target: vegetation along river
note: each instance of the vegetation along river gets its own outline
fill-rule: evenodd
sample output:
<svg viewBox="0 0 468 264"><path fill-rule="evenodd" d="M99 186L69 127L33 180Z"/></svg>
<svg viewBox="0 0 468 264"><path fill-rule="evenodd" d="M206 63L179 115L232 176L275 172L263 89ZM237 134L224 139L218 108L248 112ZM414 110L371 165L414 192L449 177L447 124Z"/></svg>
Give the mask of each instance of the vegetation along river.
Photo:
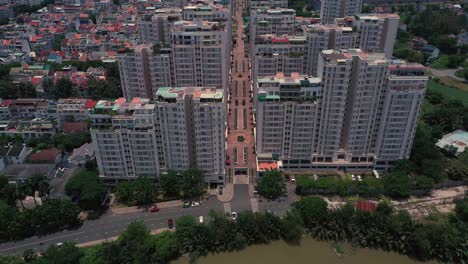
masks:
<svg viewBox="0 0 468 264"><path fill-rule="evenodd" d="M291 246L282 241L273 242L268 245L260 245L249 247L242 251L209 255L201 258L197 260L196 264L261 264L265 263L270 264L291 264L332 263L357 264L409 264L422 263L392 252L362 248L352 249L348 247L344 249L344 255L340 257L335 253L335 248L330 243L317 241L308 237L302 239L300 246ZM175 264L189 264L189 258L183 257L178 260L171 263ZM438 262L423 262L429 264L434 264ZM343 251L340 246L338 251Z"/></svg>

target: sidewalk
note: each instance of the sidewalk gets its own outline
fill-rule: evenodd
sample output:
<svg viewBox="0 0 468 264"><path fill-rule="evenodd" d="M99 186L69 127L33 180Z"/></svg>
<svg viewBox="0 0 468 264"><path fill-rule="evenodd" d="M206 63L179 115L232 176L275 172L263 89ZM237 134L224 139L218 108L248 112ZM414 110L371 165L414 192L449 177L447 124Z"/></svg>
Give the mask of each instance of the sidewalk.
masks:
<svg viewBox="0 0 468 264"><path fill-rule="evenodd" d="M136 213L143 212L149 207L156 205L161 209L165 208L178 207L182 207L183 205L183 200L175 200L171 201L167 201L145 206L146 207L138 206L126 206L122 205L118 206L112 206L111 209L113 213L119 214Z"/></svg>
<svg viewBox="0 0 468 264"><path fill-rule="evenodd" d="M78 247L89 247L98 245L106 242L110 242L114 241L118 239L118 236L114 236L107 239L104 239L98 240L82 243L75 245ZM151 230L151 235L153 235L161 233L165 231L171 231L170 229L166 228L161 228L159 229Z"/></svg>
<svg viewBox="0 0 468 264"><path fill-rule="evenodd" d="M218 190L216 194L218 200L224 203L230 202L233 198L234 194L234 185L231 183L226 183L223 188L223 194L221 195L220 196Z"/></svg>

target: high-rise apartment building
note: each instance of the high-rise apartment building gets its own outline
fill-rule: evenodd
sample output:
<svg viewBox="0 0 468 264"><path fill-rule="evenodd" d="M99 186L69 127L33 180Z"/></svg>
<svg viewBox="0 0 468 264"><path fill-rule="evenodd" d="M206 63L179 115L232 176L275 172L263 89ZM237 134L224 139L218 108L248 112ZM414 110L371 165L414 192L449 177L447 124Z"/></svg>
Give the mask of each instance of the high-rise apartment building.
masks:
<svg viewBox="0 0 468 264"><path fill-rule="evenodd" d="M305 58L307 53L306 37L302 36L295 36L287 35L279 36L270 34L259 36L256 40L253 49L253 75L259 77L276 75L276 73L281 72L288 76L292 73L300 73L305 72L306 64Z"/></svg>
<svg viewBox="0 0 468 264"><path fill-rule="evenodd" d="M319 56L322 50L327 49L342 49L354 47L355 39L355 35L351 27L345 27L334 25L326 25L315 24L303 26L302 28L306 38L307 44L306 65L305 74L313 76L317 76L317 65Z"/></svg>
<svg viewBox="0 0 468 264"><path fill-rule="evenodd" d="M221 88L227 94L229 81L230 49L231 44L228 34L231 34L222 22L215 22L196 20L194 21L180 21L175 23L171 37L171 43L173 70L175 86L182 87L192 86L203 87Z"/></svg>
<svg viewBox="0 0 468 264"><path fill-rule="evenodd" d="M182 20L181 15L182 10L178 8L165 8L163 9L155 9L153 16L146 15L141 17L141 19L137 22L140 39L140 43L153 44L159 44L166 45L170 44L170 32L174 22Z"/></svg>
<svg viewBox="0 0 468 264"><path fill-rule="evenodd" d="M294 73L289 76L285 76L279 73L275 76L271 76L258 79L257 128L257 153L270 153L282 159L288 158L303 159L309 159L314 149L314 139L317 123L317 116L319 112L318 105L318 98L320 98L321 89L320 79L316 78L311 78Z"/></svg>
<svg viewBox="0 0 468 264"><path fill-rule="evenodd" d="M360 13L362 8L363 0L321 0L320 18L322 24L333 24L336 18L340 18L348 16L353 16Z"/></svg>
<svg viewBox="0 0 468 264"><path fill-rule="evenodd" d="M400 19L398 14L360 14L355 16L336 19L336 23L339 25L352 27L356 35L356 42L354 46L368 52L377 52L383 51L388 59L391 59L399 25L399 21Z"/></svg>
<svg viewBox="0 0 468 264"><path fill-rule="evenodd" d="M231 14L228 6L224 5L216 4L205 5L207 4L190 4L183 7L182 12L182 19L187 21L194 20L205 20L210 21L227 22L231 20Z"/></svg>
<svg viewBox="0 0 468 264"><path fill-rule="evenodd" d="M115 179L129 179L139 177L154 177L159 175L161 169L160 162L160 140L157 136L157 115L154 104L150 104L148 99L135 98L128 102L124 98L120 98L114 102L104 101L99 101L90 114L91 122L91 135L93 144L95 148L96 158L100 176L104 178Z"/></svg>
<svg viewBox="0 0 468 264"><path fill-rule="evenodd" d="M249 2L250 10L262 9L275 8L287 8L288 6L288 1L286 0L252 0L250 1Z"/></svg>
<svg viewBox="0 0 468 264"><path fill-rule="evenodd" d="M225 143L224 132L225 134L225 104L222 90L203 88L172 88L167 87L160 88L156 94L156 103L159 120L159 129L162 142L162 151L165 161L165 167L168 169L183 170L192 167L196 167L204 171L208 178L208 182L217 182L221 183L224 181Z"/></svg>
<svg viewBox="0 0 468 264"><path fill-rule="evenodd" d="M135 49L129 52L118 54L118 63L123 94L126 98L130 99L135 97L152 98L152 89L150 72L149 67L149 56L153 53L152 44L144 44L135 46Z"/></svg>
<svg viewBox="0 0 468 264"><path fill-rule="evenodd" d="M341 51L331 50L323 50L320 56L318 66L318 79L296 74L286 77L280 74L275 77L258 78L257 101L257 152L275 156L282 161L282 168L288 170L302 169L306 170L341 169L356 170L385 169L398 160L409 157L416 127L422 105L428 78L422 65L387 60L383 54L366 53L360 50L350 49Z"/></svg>
<svg viewBox="0 0 468 264"><path fill-rule="evenodd" d="M154 100L135 98L128 102L123 97L113 102L105 101L99 101L90 116L91 120L91 131L93 142L95 146L98 166L101 177L113 179L126 179L144 176L154 177L170 170L182 171L191 168L198 168L205 172L209 183L224 183L225 141L224 137L225 129L225 104L222 90L198 87L177 88L163 87L156 92Z"/></svg>
<svg viewBox="0 0 468 264"><path fill-rule="evenodd" d="M278 36L285 34L289 35L293 35L295 31L295 19L296 15L295 10L291 9L283 8L278 8L274 9L259 9L251 11L250 36L251 44L261 35L274 34Z"/></svg>

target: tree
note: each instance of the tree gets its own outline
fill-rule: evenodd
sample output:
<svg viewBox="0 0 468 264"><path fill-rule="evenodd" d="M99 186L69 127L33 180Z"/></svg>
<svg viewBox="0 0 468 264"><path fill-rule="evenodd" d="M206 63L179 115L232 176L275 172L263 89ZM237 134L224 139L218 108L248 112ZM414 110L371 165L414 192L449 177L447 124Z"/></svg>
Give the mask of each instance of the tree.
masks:
<svg viewBox="0 0 468 264"><path fill-rule="evenodd" d="M452 180L458 181L461 180L468 179L468 165L459 160L451 160L449 164L446 172L448 177Z"/></svg>
<svg viewBox="0 0 468 264"><path fill-rule="evenodd" d="M181 185L181 189L185 198L193 198L201 196L205 191L207 186L203 172L197 169L188 169L182 173Z"/></svg>
<svg viewBox="0 0 468 264"><path fill-rule="evenodd" d="M168 174L162 174L160 177L160 181L161 189L165 196L168 197L177 197L180 195L181 187L181 175L178 174L174 171L171 170L166 173Z"/></svg>
<svg viewBox="0 0 468 264"><path fill-rule="evenodd" d="M414 180L414 189L418 190L422 190L425 193L429 192L432 188L434 184L434 180L431 178L426 176L420 175L422 176L416 176Z"/></svg>
<svg viewBox="0 0 468 264"><path fill-rule="evenodd" d="M172 260L177 259L180 255L180 250L175 233L173 232L165 231L153 237L153 242L156 249L156 258L154 263L168 263Z"/></svg>
<svg viewBox="0 0 468 264"><path fill-rule="evenodd" d="M258 193L264 197L271 199L275 199L281 196L285 191L285 184L284 179L280 171L275 170L271 171L266 171L260 179L257 186L258 190Z"/></svg>
<svg viewBox="0 0 468 264"><path fill-rule="evenodd" d="M15 256L0 255L0 263L5 264L25 264L25 263L21 257Z"/></svg>
<svg viewBox="0 0 468 264"><path fill-rule="evenodd" d="M464 197L466 198L458 200L454 203L456 204L455 211L456 215L458 218L466 223L468 223L468 197Z"/></svg>
<svg viewBox="0 0 468 264"><path fill-rule="evenodd" d="M65 78L60 78L57 82L52 92L54 97L57 99L62 98L69 98L77 95L77 93L73 86L73 84L69 79Z"/></svg>
<svg viewBox="0 0 468 264"><path fill-rule="evenodd" d="M84 171L74 176L67 182L66 187L66 193L70 196L76 199L77 203L81 208L85 210L89 210L98 209L102 204L106 196L107 190L104 184L98 179L98 175L94 172Z"/></svg>
<svg viewBox="0 0 468 264"><path fill-rule="evenodd" d="M28 249L23 252L23 258L25 262L30 262L34 261L37 257L37 255L34 251L33 249Z"/></svg>
<svg viewBox="0 0 468 264"><path fill-rule="evenodd" d="M397 172L393 172L384 176L382 180L383 180L384 188L386 194L391 197L396 198L404 198L408 197L411 193L411 181L408 175Z"/></svg>
<svg viewBox="0 0 468 264"><path fill-rule="evenodd" d="M66 242L61 245L53 245L48 248L45 253L44 256L45 263L54 264L80 264L80 258L85 254L81 250L72 243Z"/></svg>
<svg viewBox="0 0 468 264"><path fill-rule="evenodd" d="M0 175L0 190L1 190L6 186L10 183L9 182L8 178L4 175Z"/></svg>
<svg viewBox="0 0 468 264"><path fill-rule="evenodd" d="M283 217L282 221L281 230L281 237L286 241L292 243L298 243L300 240L304 232L304 225L303 221L301 217L297 211L293 210L294 211L290 211Z"/></svg>
<svg viewBox="0 0 468 264"><path fill-rule="evenodd" d="M126 182L121 182L117 185L116 192L116 197L121 201L126 204L131 205L144 205L149 204L156 201L159 193L159 186L154 178L141 177L132 181Z"/></svg>
<svg viewBox="0 0 468 264"><path fill-rule="evenodd" d="M117 98L121 96L122 96L122 91L120 87L120 82L118 81L114 78L110 77L106 80L98 80L93 77L90 77L87 82L87 92L88 96L89 96L96 99L109 98Z"/></svg>
<svg viewBox="0 0 468 264"><path fill-rule="evenodd" d="M18 84L19 97L22 98L35 98L37 97L36 90L35 86L30 82L22 82Z"/></svg>
<svg viewBox="0 0 468 264"><path fill-rule="evenodd" d="M320 223L327 215L328 210L327 207L327 202L321 198L317 197L306 197L294 203L293 204L293 208L298 211L296 212L301 216L304 223L307 228L311 228Z"/></svg>

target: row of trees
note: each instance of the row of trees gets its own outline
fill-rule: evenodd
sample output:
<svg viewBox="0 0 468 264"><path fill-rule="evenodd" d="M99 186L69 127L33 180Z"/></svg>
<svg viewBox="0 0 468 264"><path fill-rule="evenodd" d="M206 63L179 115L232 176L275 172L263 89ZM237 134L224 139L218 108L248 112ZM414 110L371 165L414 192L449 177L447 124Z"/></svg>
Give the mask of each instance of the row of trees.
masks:
<svg viewBox="0 0 468 264"><path fill-rule="evenodd" d="M80 223L78 216L81 209L69 200L52 200L48 199L39 206L34 198L37 207L30 209L24 208L22 200L27 196L33 196L37 190L40 197L48 196L50 189L48 182L43 176L37 175L30 178L23 182L19 182L15 184L10 184L5 176L0 176L0 241L14 240L20 239L34 235L47 233L55 231ZM22 208L19 211L17 205L18 201Z"/></svg>
<svg viewBox="0 0 468 264"><path fill-rule="evenodd" d="M200 197L206 191L207 185L203 172L197 169L190 169L179 173L174 171L170 171L166 174L156 177L147 178L143 177L135 180L124 182L120 182L116 187L115 193L118 200L127 205L144 205L153 203L162 200L184 198L186 199Z"/></svg>
<svg viewBox="0 0 468 264"><path fill-rule="evenodd" d="M66 199L48 199L40 206L38 206L33 209L25 209L21 212L16 209L16 207L9 206L5 201L0 200L0 241L7 241L20 239L35 235L53 232L77 225L80 223L79 215L81 211L77 205Z"/></svg>
<svg viewBox="0 0 468 264"><path fill-rule="evenodd" d="M351 205L347 205L337 210L327 210L327 202L317 197L307 197L294 204L294 208L301 217L305 227L310 235L316 239L325 240L343 241L364 247L377 248L389 251L393 251L422 260L436 259L441 262L454 263L463 263L468 257L468 246L466 242L468 238L468 223L466 219L466 209L468 202L467 198L457 203L456 213L443 217L443 221L422 224L414 221L406 211L396 211L386 204L380 204L375 213L364 212L357 210Z"/></svg>
<svg viewBox="0 0 468 264"><path fill-rule="evenodd" d="M53 245L45 252L43 257L36 257L32 251L25 252L24 259L32 263L81 264L168 263L184 254L189 255L194 262L198 257L213 253L240 250L255 244L266 244L272 241L282 239L290 243L299 243L304 234L308 234L317 239L328 241L343 241L359 246L393 251L422 260L435 259L442 262L461 263L468 258L468 246L465 242L468 238L468 198L458 201L456 205L456 213L441 217L439 220L423 224L416 222L404 211L396 211L386 204L380 204L375 212L364 212L357 210L349 204L338 210L329 210L325 201L317 197L307 197L295 203L292 209L282 217L267 213L241 212L235 221L222 214L211 211L206 223L200 223L191 216L184 216L176 219L176 232L165 232L152 236L143 222L132 222L116 241L103 244L84 251L68 243L58 247ZM0 261L10 259L10 263L23 264L23 259L12 257L0 257Z"/></svg>
<svg viewBox="0 0 468 264"><path fill-rule="evenodd" d="M412 194L420 195L427 194L432 188L434 183L433 179L425 176L410 177L409 175L400 171L396 171L386 175L381 179L377 179L373 177L366 177L361 181L341 180L335 177L321 177L315 181L308 176L301 176L297 177L296 188L296 193L301 195L320 194L336 195L345 196L358 194L364 197L378 197L382 195L386 195L395 198L406 198Z"/></svg>

